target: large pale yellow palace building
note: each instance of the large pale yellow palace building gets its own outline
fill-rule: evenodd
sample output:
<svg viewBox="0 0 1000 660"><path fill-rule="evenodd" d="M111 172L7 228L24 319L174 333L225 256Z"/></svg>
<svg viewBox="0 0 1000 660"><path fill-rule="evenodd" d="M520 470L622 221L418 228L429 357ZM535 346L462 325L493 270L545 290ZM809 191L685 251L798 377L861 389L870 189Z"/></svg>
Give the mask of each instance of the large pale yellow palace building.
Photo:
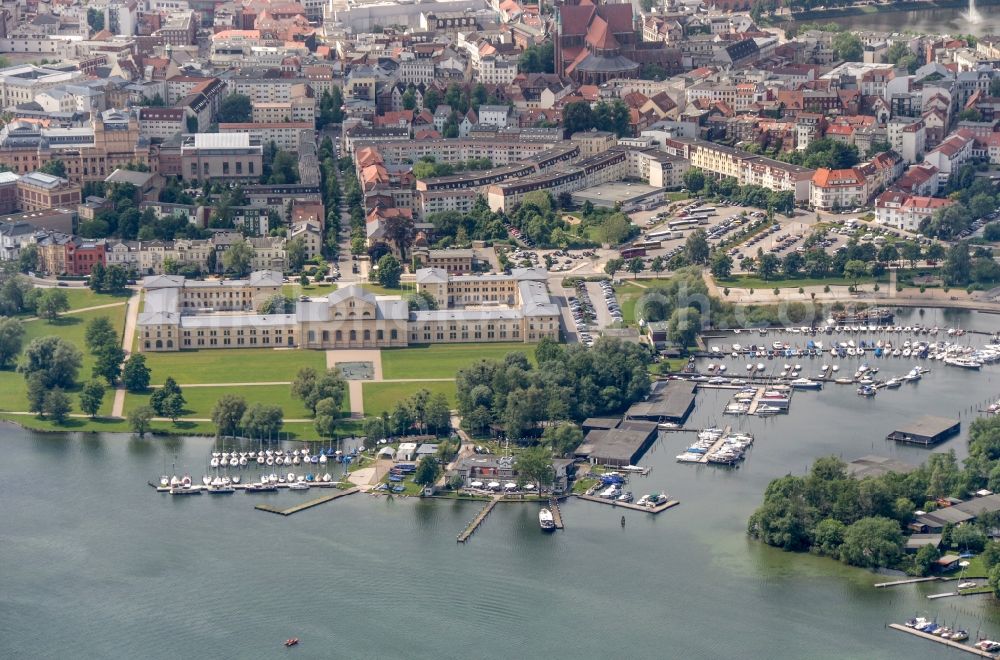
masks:
<svg viewBox="0 0 1000 660"><path fill-rule="evenodd" d="M394 297L375 296L358 285L348 285L324 297L302 298L296 302L293 314L262 314L258 311L267 300L282 293L283 275L275 271L256 271L246 280L189 280L179 276L151 276L144 279L145 307L138 319L141 351L158 352L209 348L290 347L320 349L405 347L410 344L515 341L535 342L544 337L559 339L559 309L547 293L547 271L540 269L514 269L511 274L456 276L436 267L416 271L417 291L428 293L436 302L436 309L410 311L407 301Z"/></svg>

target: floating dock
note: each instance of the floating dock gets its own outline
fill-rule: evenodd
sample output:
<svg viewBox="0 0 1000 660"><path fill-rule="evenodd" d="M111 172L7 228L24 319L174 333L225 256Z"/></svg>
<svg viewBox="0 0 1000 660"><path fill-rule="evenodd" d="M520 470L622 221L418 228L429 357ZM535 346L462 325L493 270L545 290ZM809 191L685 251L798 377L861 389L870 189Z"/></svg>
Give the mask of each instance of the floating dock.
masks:
<svg viewBox="0 0 1000 660"><path fill-rule="evenodd" d="M934 635L913 629L900 624L893 623L889 625L890 628L900 631L935 642L939 643L954 649L963 651L980 657L996 659L998 655L981 650L969 645L941 638Z"/></svg>
<svg viewBox="0 0 1000 660"><path fill-rule="evenodd" d="M764 387L757 387L757 390L752 399L749 405L747 412L748 415L756 415L758 407L759 407L761 398L766 390Z"/></svg>
<svg viewBox="0 0 1000 660"><path fill-rule="evenodd" d="M553 516L553 520L556 529L564 529L564 524L558 502L556 499L550 499L549 504L549 508Z"/></svg>
<svg viewBox="0 0 1000 660"><path fill-rule="evenodd" d="M918 583L940 580L938 577L921 577L888 582L878 583L873 586L876 588L883 588Z"/></svg>
<svg viewBox="0 0 1000 660"><path fill-rule="evenodd" d="M499 498L494 498L488 502L485 506L461 533L457 536L457 541L464 544L485 520L490 513L500 500Z"/></svg>
<svg viewBox="0 0 1000 660"><path fill-rule="evenodd" d="M278 514L284 516L288 516L301 511L359 492L359 488L354 487L307 501L286 509L280 509L271 505L265 504L260 504L253 507L257 510Z"/></svg>
<svg viewBox="0 0 1000 660"><path fill-rule="evenodd" d="M641 506L633 503L621 502L614 500L609 500L594 496L582 494L577 494L576 498L584 500L609 505L616 507L654 514L658 514L681 503L675 500L670 500L655 507Z"/></svg>
<svg viewBox="0 0 1000 660"><path fill-rule="evenodd" d="M732 431L732 426L727 425L724 429L722 434L718 440L714 443L709 450L704 453L698 463L708 463L709 461L708 456L718 451L728 438ZM758 396L764 391L761 389Z"/></svg>

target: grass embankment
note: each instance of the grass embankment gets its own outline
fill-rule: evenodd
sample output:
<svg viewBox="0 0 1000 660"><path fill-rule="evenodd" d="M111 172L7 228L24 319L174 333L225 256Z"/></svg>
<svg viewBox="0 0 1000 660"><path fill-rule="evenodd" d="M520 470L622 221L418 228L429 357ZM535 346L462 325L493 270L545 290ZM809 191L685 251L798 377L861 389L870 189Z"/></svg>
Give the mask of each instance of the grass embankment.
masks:
<svg viewBox="0 0 1000 660"><path fill-rule="evenodd" d="M383 378L388 380L397 379L454 378L457 371L482 359L493 359L502 360L510 352L523 352L531 363L535 365L534 354L535 345L531 343L509 342L480 344L482 343L427 345L412 345L406 348L392 349L383 349L381 353Z"/></svg>
<svg viewBox="0 0 1000 660"><path fill-rule="evenodd" d="M364 410L365 415L376 416L384 412L391 413L397 403L411 396L421 389L428 389L432 394L443 393L447 397L450 406L455 407L455 383L442 381L416 381L401 383L387 383L367 382L363 384Z"/></svg>
<svg viewBox="0 0 1000 660"><path fill-rule="evenodd" d="M151 369L151 385L161 385L168 376L172 376L178 384L201 383L281 382L293 380L299 369L309 366L321 373L326 369L326 355L324 351L293 349L242 348L238 349L221 349L145 354L147 366Z"/></svg>
<svg viewBox="0 0 1000 660"><path fill-rule="evenodd" d="M218 399L225 394L236 394L244 398L248 405L259 403L278 405L282 410L286 419L302 419L309 418L311 414L300 400L293 398L290 393L290 386L283 385L273 386L249 386L237 388L223 387L192 387L184 388L182 393L186 402L182 417L209 418ZM144 393L130 393L126 395L125 414L138 407L148 404L152 391ZM349 404L343 407L349 408Z"/></svg>
<svg viewBox="0 0 1000 660"><path fill-rule="evenodd" d="M786 279L780 278L765 280L755 276L745 275L736 275L725 279L716 279L717 285L721 287L762 290L797 288L821 286L848 286L856 284L860 286L870 285L876 282L883 284L888 282L888 274L877 279L870 277L862 278L856 281L841 277L815 278L790 278Z"/></svg>

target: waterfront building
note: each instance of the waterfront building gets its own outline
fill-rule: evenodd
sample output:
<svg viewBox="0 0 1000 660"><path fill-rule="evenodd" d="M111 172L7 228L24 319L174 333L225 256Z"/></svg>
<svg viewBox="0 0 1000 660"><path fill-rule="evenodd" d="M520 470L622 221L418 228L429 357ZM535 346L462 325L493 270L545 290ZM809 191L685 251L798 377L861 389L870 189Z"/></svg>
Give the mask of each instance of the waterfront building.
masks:
<svg viewBox="0 0 1000 660"><path fill-rule="evenodd" d="M441 268L426 268L416 271L417 290L433 296L439 309L410 311L407 302L396 297L380 297L365 291L360 285L349 285L326 296L299 299L294 314L262 314L257 311L266 300L281 293L282 274L275 270L256 270L247 279L198 281L170 275L149 276L144 279L145 307L138 319L141 350L151 352L203 348L229 348L283 346L316 349L405 347L411 343L502 342L509 341L536 342L545 337L559 340L560 311L547 292L547 272L540 269L514 269L511 274L481 275L451 275Z"/></svg>

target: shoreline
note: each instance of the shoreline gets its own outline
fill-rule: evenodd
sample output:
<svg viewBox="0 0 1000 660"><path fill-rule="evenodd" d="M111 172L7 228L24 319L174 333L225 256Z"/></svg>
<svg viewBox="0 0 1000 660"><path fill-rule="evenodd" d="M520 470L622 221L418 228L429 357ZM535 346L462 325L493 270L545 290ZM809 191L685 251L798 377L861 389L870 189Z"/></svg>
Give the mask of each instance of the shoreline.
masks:
<svg viewBox="0 0 1000 660"><path fill-rule="evenodd" d="M785 26L851 16L859 16L918 11L929 11L939 9L958 9L967 8L968 4L967 0L908 0L910 1L873 5L860 5L820 10L813 10L787 15L771 17L776 26ZM977 6L993 6L1000 5L1000 0L977 0Z"/></svg>

